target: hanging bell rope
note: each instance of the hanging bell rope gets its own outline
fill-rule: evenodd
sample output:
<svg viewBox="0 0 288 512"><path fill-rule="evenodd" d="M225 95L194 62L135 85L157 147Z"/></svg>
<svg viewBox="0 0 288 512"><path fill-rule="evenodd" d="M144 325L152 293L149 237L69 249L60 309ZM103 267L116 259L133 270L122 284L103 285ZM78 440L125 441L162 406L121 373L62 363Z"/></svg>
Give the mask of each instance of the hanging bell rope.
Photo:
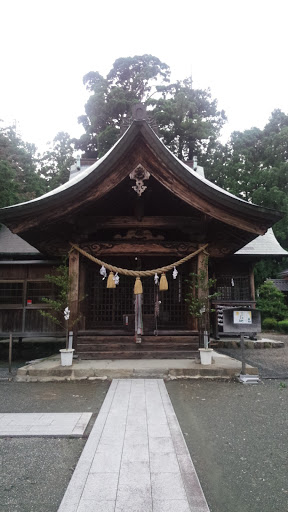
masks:
<svg viewBox="0 0 288 512"><path fill-rule="evenodd" d="M205 250L209 245L206 244L194 252L175 262L169 265L159 268L151 270L137 271L126 269L121 268L108 264L88 253L75 244L70 243L72 248L76 250L84 256L90 260L96 263L101 267L103 266L111 272L134 277L142 277L153 276L156 274L162 274L168 272L174 268L188 261L192 258L198 254L203 251L207 254ZM109 281L110 274L108 278ZM108 282L107 285L108 288Z"/></svg>

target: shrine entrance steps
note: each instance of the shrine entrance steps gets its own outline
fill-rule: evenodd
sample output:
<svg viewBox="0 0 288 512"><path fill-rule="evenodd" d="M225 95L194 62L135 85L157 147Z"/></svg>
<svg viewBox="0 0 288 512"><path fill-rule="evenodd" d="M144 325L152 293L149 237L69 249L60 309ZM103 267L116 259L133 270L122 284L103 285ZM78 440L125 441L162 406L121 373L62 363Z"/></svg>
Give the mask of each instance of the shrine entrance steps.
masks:
<svg viewBox="0 0 288 512"><path fill-rule="evenodd" d="M199 336L197 331L185 331L178 334L168 334L164 331L157 335L143 335L141 339L141 343L136 343L134 335L130 335L118 333L105 334L85 332L78 333L77 342L77 353L80 359L177 359L194 358L198 355L199 341Z"/></svg>

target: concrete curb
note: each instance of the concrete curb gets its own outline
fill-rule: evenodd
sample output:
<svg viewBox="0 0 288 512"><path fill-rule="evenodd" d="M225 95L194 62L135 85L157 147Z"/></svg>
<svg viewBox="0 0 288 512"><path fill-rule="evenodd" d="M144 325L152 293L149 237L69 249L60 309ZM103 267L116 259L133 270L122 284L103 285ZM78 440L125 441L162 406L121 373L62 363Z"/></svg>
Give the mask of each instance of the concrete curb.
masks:
<svg viewBox="0 0 288 512"><path fill-rule="evenodd" d="M180 379L233 379L240 374L241 368L241 362L226 356L222 356L216 353L215 354L214 364L210 366L202 366L198 360L126 360L112 361L108 360L98 361L84 361L76 360L71 367L61 367L59 358L52 357L41 361L36 361L21 368L19 368L15 380L19 382L78 381L84 380L88 381L136 378L153 378L169 380ZM247 364L247 374L253 375L258 374L258 369Z"/></svg>

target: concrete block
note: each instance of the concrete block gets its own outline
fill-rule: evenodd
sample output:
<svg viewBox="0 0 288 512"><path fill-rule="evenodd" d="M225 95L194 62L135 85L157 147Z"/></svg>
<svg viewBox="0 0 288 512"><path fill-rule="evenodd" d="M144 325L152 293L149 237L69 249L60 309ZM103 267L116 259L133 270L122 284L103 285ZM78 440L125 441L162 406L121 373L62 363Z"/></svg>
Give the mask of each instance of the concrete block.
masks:
<svg viewBox="0 0 288 512"><path fill-rule="evenodd" d="M109 501L115 501L116 499L118 480L118 472L113 473L91 473L89 474L83 491L82 498L84 500Z"/></svg>
<svg viewBox="0 0 288 512"><path fill-rule="evenodd" d="M187 500L176 500L172 499L174 500L153 500L153 512L191 512L191 510L189 504Z"/></svg>
<svg viewBox="0 0 288 512"><path fill-rule="evenodd" d="M128 493L126 494L122 493L117 499L116 505L115 512L152 512L152 501L151 496L132 495Z"/></svg>
<svg viewBox="0 0 288 512"><path fill-rule="evenodd" d="M149 461L148 444L137 444L131 443L128 444L125 442L123 450L123 454L122 458L123 462L127 462L142 461L147 462Z"/></svg>
<svg viewBox="0 0 288 512"><path fill-rule="evenodd" d="M169 453L174 452L174 446L171 438L169 437L164 438L158 437L159 438L154 437L156 438L151 438L149 441L149 449L150 453Z"/></svg>
<svg viewBox="0 0 288 512"><path fill-rule="evenodd" d="M123 461L121 465L120 471L119 482L119 486L124 485L133 485L135 488L135 493L138 488L146 487L146 486L150 487L150 469L148 461Z"/></svg>
<svg viewBox="0 0 288 512"><path fill-rule="evenodd" d="M149 438L154 437L158 438L159 437L170 437L171 434L170 433L169 427L167 421L163 424L152 423L148 423L148 432Z"/></svg>
<svg viewBox="0 0 288 512"><path fill-rule="evenodd" d="M106 501L88 500L81 500L79 507L77 508L77 512L96 512L94 511L101 512L114 512L115 508L115 501L110 501L104 500Z"/></svg>
<svg viewBox="0 0 288 512"><path fill-rule="evenodd" d="M150 453L150 465L152 473L164 472L171 473L179 473L180 471L178 461L175 453L171 452L166 453Z"/></svg>
<svg viewBox="0 0 288 512"><path fill-rule="evenodd" d="M150 483L143 482L139 479L137 483L134 481L130 483L124 484L119 483L117 495L117 504L123 502L121 503L127 502L132 504L134 500L134 507L137 509L135 506L140 500L140 504L141 503L151 499L151 487Z"/></svg>
<svg viewBox="0 0 288 512"><path fill-rule="evenodd" d="M94 457L92 465L90 471L92 473L114 473L120 471L121 455L120 449L119 451L110 450L110 451L101 452L97 452Z"/></svg>
<svg viewBox="0 0 288 512"><path fill-rule="evenodd" d="M180 473L166 473L151 473L152 497L153 500L161 500L165 495L165 499L169 500L170 499L182 500L186 500L186 495L184 487Z"/></svg>

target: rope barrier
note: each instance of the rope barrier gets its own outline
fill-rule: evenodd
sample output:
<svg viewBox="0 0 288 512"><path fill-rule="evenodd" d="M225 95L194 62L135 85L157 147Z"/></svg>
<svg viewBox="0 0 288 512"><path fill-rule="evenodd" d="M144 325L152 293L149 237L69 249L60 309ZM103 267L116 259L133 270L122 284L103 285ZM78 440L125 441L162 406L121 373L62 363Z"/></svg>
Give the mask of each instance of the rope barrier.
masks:
<svg viewBox="0 0 288 512"><path fill-rule="evenodd" d="M123 275L134 277L140 277L153 276L157 274L165 273L182 264L186 262L204 250L206 255L207 254L205 250L208 246L208 243L194 252L175 262L169 265L159 268L151 270L141 271L137 271L125 269L108 264L86 252L78 246L70 242L71 247L76 250L84 256L96 263L100 266L103 266L111 272L117 273Z"/></svg>

